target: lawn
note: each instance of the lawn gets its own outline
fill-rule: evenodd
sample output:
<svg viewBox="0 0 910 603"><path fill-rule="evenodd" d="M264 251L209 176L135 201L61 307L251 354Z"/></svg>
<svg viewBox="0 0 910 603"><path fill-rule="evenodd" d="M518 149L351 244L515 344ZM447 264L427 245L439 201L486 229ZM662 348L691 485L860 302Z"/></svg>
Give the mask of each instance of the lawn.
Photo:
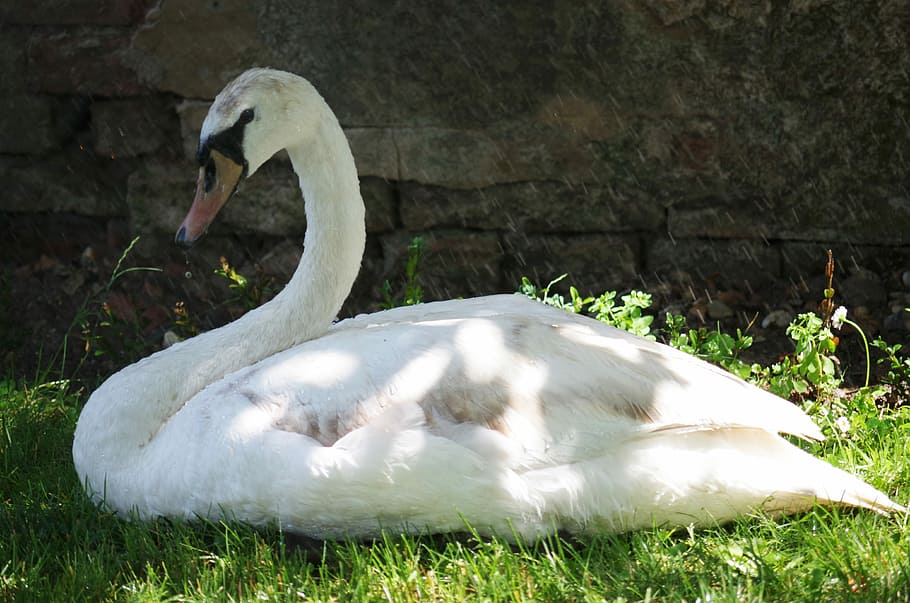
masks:
<svg viewBox="0 0 910 603"><path fill-rule="evenodd" d="M582 540L558 536L516 546L471 534L412 536L393 534L374 542L308 542L276 530L260 530L236 523L128 522L89 503L76 477L70 454L75 425L89 388L74 381L45 378L25 380L8 372L0 382L0 601L221 601L423 601L484 600L495 601L910 601L910 528L907 516L884 517L869 512L818 507L802 515L778 519L756 516L711 529L671 531L659 528L627 534L605 534ZM876 342L886 373L883 384L862 388L845 397L830 359L838 344L827 323L810 314L798 317L788 331L796 349L790 360L770 367L746 364L737 356L752 340L740 333L735 337L711 329L685 329L683 318L668 316L663 339L780 393L797 392L828 438L826 442L805 445L812 453L856 474L904 505L910 498L910 405L906 404L910 366L900 347ZM612 294L582 300L573 289L569 301L523 282L521 292L570 311L588 310L595 317L652 339L649 295L636 292L618 299Z"/></svg>
<svg viewBox="0 0 910 603"><path fill-rule="evenodd" d="M300 543L290 535L233 524L132 523L90 505L76 479L70 456L73 428L86 394L63 382L28 384L8 378L0 382L0 600L46 601L113 600L142 601L228 600L409 601L431 600L662 601L910 601L910 530L906 516L887 518L867 512L818 508L800 516L774 520L764 517L746 518L731 525L698 531L654 529L630 534L601 536L583 541L555 537L515 547L496 540L474 538L470 535L414 537L391 534L378 542ZM854 472L905 504L910 497L910 407L894 411L855 413L849 433L844 433L822 414L829 441L813 446L812 451ZM858 406L873 410L871 394L862 391L856 398Z"/></svg>

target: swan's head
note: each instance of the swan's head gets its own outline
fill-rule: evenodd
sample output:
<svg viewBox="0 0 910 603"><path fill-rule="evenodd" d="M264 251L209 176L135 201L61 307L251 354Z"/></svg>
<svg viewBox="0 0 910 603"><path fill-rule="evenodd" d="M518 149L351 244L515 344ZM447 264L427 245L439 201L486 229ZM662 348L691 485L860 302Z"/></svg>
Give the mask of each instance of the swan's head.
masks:
<svg viewBox="0 0 910 603"><path fill-rule="evenodd" d="M251 175L277 151L295 145L304 144L315 131L327 107L322 98L308 81L288 72L257 68L244 72L222 90L213 103L202 125L197 156L200 168L194 201L176 236L176 242L189 246L200 237L236 189L240 180Z"/></svg>

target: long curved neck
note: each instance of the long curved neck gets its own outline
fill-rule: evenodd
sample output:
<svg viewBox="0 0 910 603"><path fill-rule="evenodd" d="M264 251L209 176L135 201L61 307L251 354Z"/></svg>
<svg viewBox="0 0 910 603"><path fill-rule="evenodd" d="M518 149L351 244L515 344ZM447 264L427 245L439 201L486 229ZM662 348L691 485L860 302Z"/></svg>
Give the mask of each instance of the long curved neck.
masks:
<svg viewBox="0 0 910 603"><path fill-rule="evenodd" d="M303 254L295 272L283 291L266 304L227 326L244 352L235 369L252 363L298 343L317 337L325 333L349 294L359 269L365 246L365 212L354 162L345 135L333 115L326 108L327 116L322 120L315 139L286 149L296 172L305 202L307 222Z"/></svg>
<svg viewBox="0 0 910 603"><path fill-rule="evenodd" d="M292 291L288 295L293 301L294 322L299 326L295 343L321 335L329 326L349 294L359 270L365 246L365 211L354 161L346 137L333 115L329 112L330 119L322 119L317 143L309 148L303 145L289 147L287 151L297 173L304 198L308 223L304 244L305 251L297 268L286 289Z"/></svg>
<svg viewBox="0 0 910 603"><path fill-rule="evenodd" d="M81 465L100 471L115 470L115 466L127 466L130 460L124 456L142 448L184 403L205 387L232 372L306 340L322 335L328 328L349 293L358 272L365 244L364 208L355 166L346 138L336 119L327 108L316 135L304 145L292 146L287 149L299 179L306 206L307 224L303 254L297 269L284 290L269 302L229 324L159 352L115 374L93 393L80 417L74 440L74 459L82 479L89 477L97 488L103 475L86 476Z"/></svg>

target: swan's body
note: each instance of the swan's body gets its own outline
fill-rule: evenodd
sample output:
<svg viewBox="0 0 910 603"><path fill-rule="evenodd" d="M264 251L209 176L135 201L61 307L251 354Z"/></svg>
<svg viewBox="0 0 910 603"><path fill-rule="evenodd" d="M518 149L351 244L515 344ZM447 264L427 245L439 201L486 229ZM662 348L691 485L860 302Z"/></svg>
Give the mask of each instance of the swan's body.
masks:
<svg viewBox="0 0 910 603"><path fill-rule="evenodd" d="M363 537L382 530L447 531L470 525L481 532L528 536L563 529L574 531L625 530L656 525L713 525L759 509L772 513L802 511L817 501L861 506L881 512L904 510L876 489L787 443L778 432L819 439L820 431L801 410L695 358L604 325L515 296L497 296L400 308L331 324L356 275L364 245L363 207L352 157L335 117L307 81L281 71L250 70L218 96L202 129L200 189L177 240L192 241L200 235L245 173L252 173L275 152L285 147L300 177L309 222L301 264L285 290L272 301L231 324L159 352L115 374L92 395L79 420L74 443L74 463L90 494L120 512L141 516L230 517L258 524L274 522L314 537Z"/></svg>

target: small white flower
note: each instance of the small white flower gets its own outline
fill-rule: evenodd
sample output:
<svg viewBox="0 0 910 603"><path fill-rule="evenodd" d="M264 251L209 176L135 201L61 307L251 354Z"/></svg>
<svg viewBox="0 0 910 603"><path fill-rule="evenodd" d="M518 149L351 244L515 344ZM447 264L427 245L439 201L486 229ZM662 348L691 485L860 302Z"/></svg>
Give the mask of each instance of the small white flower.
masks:
<svg viewBox="0 0 910 603"><path fill-rule="evenodd" d="M839 416L835 421L835 426L845 435L849 433L850 429L850 423L849 419L845 416Z"/></svg>
<svg viewBox="0 0 910 603"><path fill-rule="evenodd" d="M832 327L839 330L842 326L847 314L847 309L843 306L839 306L835 311L832 316L831 321Z"/></svg>

